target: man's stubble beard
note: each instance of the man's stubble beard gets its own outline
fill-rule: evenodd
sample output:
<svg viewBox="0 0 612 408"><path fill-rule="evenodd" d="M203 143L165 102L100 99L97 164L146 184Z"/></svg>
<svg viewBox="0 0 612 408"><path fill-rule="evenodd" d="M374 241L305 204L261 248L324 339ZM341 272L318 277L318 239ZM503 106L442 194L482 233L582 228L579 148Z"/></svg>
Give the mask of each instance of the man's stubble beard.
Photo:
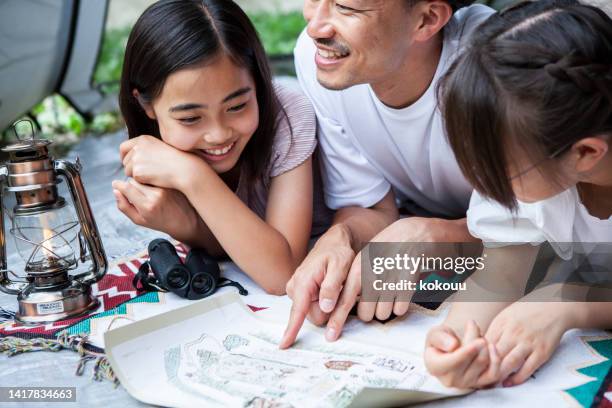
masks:
<svg viewBox="0 0 612 408"><path fill-rule="evenodd" d="M345 90L353 86L361 84L355 80L350 76L345 80L343 80L339 83L335 83L326 81L317 74L317 80L321 86L328 90L335 91L340 91Z"/></svg>

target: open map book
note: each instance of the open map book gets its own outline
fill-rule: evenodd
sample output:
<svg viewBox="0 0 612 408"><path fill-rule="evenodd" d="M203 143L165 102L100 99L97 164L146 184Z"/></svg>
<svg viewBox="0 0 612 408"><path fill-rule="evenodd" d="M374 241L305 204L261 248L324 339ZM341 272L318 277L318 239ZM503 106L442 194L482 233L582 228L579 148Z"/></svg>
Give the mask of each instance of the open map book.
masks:
<svg viewBox="0 0 612 408"><path fill-rule="evenodd" d="M420 356L390 349L342 340L328 344L320 332L303 329L298 342L290 350L279 350L278 345L284 329L282 325L265 320L249 310L236 293L229 293L222 296L206 299L172 311L108 331L105 335L106 350L113 369L123 385L132 396L143 402L162 406L183 407L203 406L290 407L394 406L459 395L466 392L445 388L434 378L427 374Z"/></svg>

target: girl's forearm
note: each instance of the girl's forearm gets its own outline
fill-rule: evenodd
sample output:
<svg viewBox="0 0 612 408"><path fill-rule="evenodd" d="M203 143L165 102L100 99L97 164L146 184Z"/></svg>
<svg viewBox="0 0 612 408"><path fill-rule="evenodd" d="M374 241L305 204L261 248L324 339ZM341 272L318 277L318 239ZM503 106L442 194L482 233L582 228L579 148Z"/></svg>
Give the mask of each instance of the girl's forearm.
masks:
<svg viewBox="0 0 612 408"><path fill-rule="evenodd" d="M607 288L598 288L585 285L569 283L554 283L537 288L521 300L532 303L543 310L543 312L555 319L562 319L565 329L612 329L612 302L606 301L612 298L612 291ZM588 299L597 299L598 301Z"/></svg>
<svg viewBox="0 0 612 408"><path fill-rule="evenodd" d="M572 309L576 316L575 322L572 328L589 329L601 329L605 330L612 329L612 302L587 302L574 303L570 303Z"/></svg>
<svg viewBox="0 0 612 408"><path fill-rule="evenodd" d="M485 269L474 271L466 282L466 290L457 292L452 298L453 303L445 322L458 333L462 333L468 320L474 320L484 334L494 318L505 308L523 296L526 282L530 274L537 257L538 248L529 245L494 248L485 248L483 254Z"/></svg>
<svg viewBox="0 0 612 408"><path fill-rule="evenodd" d="M267 292L280 295L285 293L285 286L301 259L293 253L289 244L282 234L259 217L240 200L226 185L213 170L206 166L202 166L202 174L198 170L199 181L191 183L187 182L180 189L190 202L225 252L236 264Z"/></svg>

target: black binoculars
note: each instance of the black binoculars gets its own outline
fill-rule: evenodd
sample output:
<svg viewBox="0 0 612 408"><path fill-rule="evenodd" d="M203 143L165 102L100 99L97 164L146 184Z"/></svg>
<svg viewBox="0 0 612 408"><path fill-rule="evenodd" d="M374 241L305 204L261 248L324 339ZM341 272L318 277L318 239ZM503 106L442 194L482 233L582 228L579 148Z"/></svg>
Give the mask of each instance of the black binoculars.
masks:
<svg viewBox="0 0 612 408"><path fill-rule="evenodd" d="M149 244L148 249L150 259L141 266L133 281L134 286L138 289L171 291L181 297L193 300L204 298L214 293L218 288L226 286L233 286L237 287L241 295L247 295L248 291L237 282L221 277L219 265L204 249L194 248L189 251L184 265L179 257L173 244L164 239L155 239ZM153 274L153 279L149 274L149 266ZM138 281L142 286L138 288Z"/></svg>

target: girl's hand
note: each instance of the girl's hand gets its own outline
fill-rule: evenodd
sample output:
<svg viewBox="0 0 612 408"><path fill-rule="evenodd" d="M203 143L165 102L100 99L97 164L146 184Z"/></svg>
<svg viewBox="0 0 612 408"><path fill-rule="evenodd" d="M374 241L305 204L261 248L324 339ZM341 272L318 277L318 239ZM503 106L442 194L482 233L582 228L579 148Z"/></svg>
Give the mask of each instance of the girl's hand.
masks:
<svg viewBox="0 0 612 408"><path fill-rule="evenodd" d="M438 378L442 384L448 387L465 388L480 388L495 383L498 377L499 365L499 358L493 345L488 343L481 335L478 325L473 321L467 321L464 336L462 341L449 326L442 325L431 329L427 336L425 354L425 364L430 373Z"/></svg>
<svg viewBox="0 0 612 408"><path fill-rule="evenodd" d="M558 346L562 335L571 327L568 317L571 313L563 302L549 302L537 303L525 301L513 303L496 316L489 327L485 336L489 342L495 345L501 359L500 378L506 387L520 384L527 380L541 365L547 361Z"/></svg>
<svg viewBox="0 0 612 408"><path fill-rule="evenodd" d="M183 194L175 190L144 185L132 179L126 182L116 180L112 183L118 209L126 215L135 224L163 232L182 242L193 236L201 220L197 213Z"/></svg>
<svg viewBox="0 0 612 408"><path fill-rule="evenodd" d="M191 175L198 172L193 170L205 162L193 154L179 150L152 136L144 135L123 142L120 146L120 154L126 175L133 178L141 184L145 184L182 191L182 186L190 182Z"/></svg>

